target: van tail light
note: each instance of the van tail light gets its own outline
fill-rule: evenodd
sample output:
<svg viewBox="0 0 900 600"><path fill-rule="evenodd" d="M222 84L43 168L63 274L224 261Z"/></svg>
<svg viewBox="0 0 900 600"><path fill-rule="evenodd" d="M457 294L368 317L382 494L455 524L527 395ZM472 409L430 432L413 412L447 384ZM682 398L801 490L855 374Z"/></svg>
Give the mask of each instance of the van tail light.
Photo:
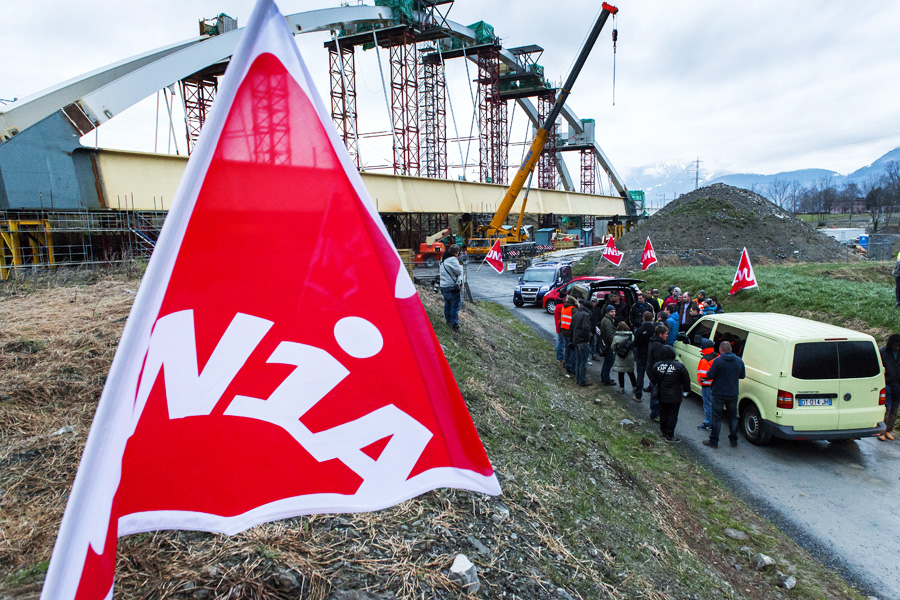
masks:
<svg viewBox="0 0 900 600"><path fill-rule="evenodd" d="M777 400L776 407L782 409L791 409L794 407L794 403L793 394L785 391L779 390L777 394Z"/></svg>
<svg viewBox="0 0 900 600"><path fill-rule="evenodd" d="M886 404L886 388L882 388L879 393L879 405L881 406L885 406Z"/></svg>

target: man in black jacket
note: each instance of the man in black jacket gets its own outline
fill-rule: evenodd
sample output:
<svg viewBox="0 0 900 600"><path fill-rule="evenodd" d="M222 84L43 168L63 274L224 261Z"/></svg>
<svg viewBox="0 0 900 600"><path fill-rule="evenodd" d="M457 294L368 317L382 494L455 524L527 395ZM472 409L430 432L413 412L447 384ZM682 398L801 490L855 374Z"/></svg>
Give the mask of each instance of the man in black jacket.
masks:
<svg viewBox="0 0 900 600"><path fill-rule="evenodd" d="M887 430L877 438L882 441L895 439L892 433L900 406L900 335L893 334L888 337L886 345L880 351L884 372L886 388L886 408L884 420Z"/></svg>
<svg viewBox="0 0 900 600"><path fill-rule="evenodd" d="M675 359L675 352L673 348L666 345L660 351L660 360L649 370L650 383L655 386L659 404L659 419L661 433L664 441L671 443L681 442L674 434L683 395L690 391L690 376L684 365Z"/></svg>
<svg viewBox="0 0 900 600"><path fill-rule="evenodd" d="M648 344L646 367L647 372L651 371L654 365L661 360L661 354L662 348L667 347L666 343L669 333L668 329L665 325L657 324L654 333ZM656 389L651 380L650 384L651 388L650 405L650 420L659 421L659 404Z"/></svg>
<svg viewBox="0 0 900 600"><path fill-rule="evenodd" d="M718 448L719 436L722 418L727 418L730 431L729 439L732 448L737 446L738 417L737 410L737 403L739 391L739 380L745 378L745 367L741 358L733 354L731 342L721 341L719 348L720 356L712 364L707 373L706 379L711 381L712 404L713 412L709 439L702 442L706 446L713 448Z"/></svg>
<svg viewBox="0 0 900 600"><path fill-rule="evenodd" d="M575 371L576 381L579 386L585 387L591 385L586 378L586 370L588 359L590 355L590 342L593 331L592 318L592 310L585 301L580 301L578 311L573 315L572 330L572 341L575 347L576 353Z"/></svg>
<svg viewBox="0 0 900 600"><path fill-rule="evenodd" d="M642 292L638 292L636 301L630 310L630 325L633 329L637 329L643 322L643 316L645 312L650 311L651 313L655 313L652 305L646 301Z"/></svg>
<svg viewBox="0 0 900 600"><path fill-rule="evenodd" d="M656 324L653 321L653 311L645 311L642 316L642 323L637 328L634 333L635 359L635 365L637 385L634 387L635 397L641 400L644 384L644 377L647 365L649 344L655 333Z"/></svg>

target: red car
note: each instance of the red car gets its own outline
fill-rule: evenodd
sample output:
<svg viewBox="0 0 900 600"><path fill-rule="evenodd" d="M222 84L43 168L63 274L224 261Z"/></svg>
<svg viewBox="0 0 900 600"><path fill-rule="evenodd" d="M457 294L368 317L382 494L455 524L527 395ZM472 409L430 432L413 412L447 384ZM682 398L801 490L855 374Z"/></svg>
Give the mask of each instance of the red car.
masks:
<svg viewBox="0 0 900 600"><path fill-rule="evenodd" d="M543 297L543 306L548 313L553 314L557 303L561 294L565 296L572 285L580 282L584 283L597 282L615 278L608 276L581 276L575 278L564 284L545 293Z"/></svg>

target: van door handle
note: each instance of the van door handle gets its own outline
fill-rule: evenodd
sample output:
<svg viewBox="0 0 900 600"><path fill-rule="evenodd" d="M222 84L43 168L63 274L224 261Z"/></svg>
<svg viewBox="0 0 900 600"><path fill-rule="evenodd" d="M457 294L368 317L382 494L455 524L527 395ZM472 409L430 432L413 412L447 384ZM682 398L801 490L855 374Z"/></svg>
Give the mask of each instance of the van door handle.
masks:
<svg viewBox="0 0 900 600"><path fill-rule="evenodd" d="M852 396L851 395L850 393L845 393L844 397L842 398L846 401L850 401Z"/></svg>

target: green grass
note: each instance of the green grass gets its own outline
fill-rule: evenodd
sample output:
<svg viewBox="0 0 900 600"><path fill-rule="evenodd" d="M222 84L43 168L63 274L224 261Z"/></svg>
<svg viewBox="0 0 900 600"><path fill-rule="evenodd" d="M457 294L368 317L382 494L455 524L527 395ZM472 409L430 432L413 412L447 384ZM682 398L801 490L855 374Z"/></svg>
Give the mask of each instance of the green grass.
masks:
<svg viewBox="0 0 900 600"><path fill-rule="evenodd" d="M644 287L656 287L665 295L669 285L674 284L694 294L702 288L710 295L716 295L725 312L775 312L796 315L847 327L875 335L879 335L900 330L900 311L894 311L894 283L891 274L893 263L881 262L786 265L760 265L754 267L759 289L741 291L732 296L727 296L737 267L672 267L633 273L629 276L646 280Z"/></svg>

